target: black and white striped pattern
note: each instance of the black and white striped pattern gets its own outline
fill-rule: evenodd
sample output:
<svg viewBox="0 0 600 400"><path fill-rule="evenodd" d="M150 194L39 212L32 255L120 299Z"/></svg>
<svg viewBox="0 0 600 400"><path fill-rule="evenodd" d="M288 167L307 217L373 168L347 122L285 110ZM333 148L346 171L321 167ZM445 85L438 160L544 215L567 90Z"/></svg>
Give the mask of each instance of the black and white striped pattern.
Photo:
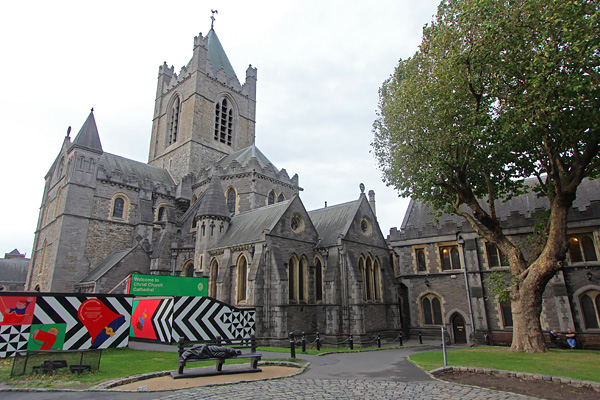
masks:
<svg viewBox="0 0 600 400"><path fill-rule="evenodd" d="M185 340L211 340L218 336L224 339L230 339L246 337L255 332L255 310L239 309L208 297L175 297L173 320L173 340L178 342L181 337Z"/></svg>
<svg viewBox="0 0 600 400"><path fill-rule="evenodd" d="M174 302L173 298L166 298L161 300L161 301L151 318L153 328L159 341L165 343L171 343L172 335L173 304Z"/></svg>

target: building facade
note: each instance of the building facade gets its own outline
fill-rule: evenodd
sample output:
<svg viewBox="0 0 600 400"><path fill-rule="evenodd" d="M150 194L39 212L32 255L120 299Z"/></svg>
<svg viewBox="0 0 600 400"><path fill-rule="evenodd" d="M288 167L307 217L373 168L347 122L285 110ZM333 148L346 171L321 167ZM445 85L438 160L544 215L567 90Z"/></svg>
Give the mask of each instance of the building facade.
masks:
<svg viewBox="0 0 600 400"><path fill-rule="evenodd" d="M413 334L441 335L441 327L446 327L451 342L466 343L482 341L487 332L512 333L512 316L509 302L500 302L492 289L491 280L506 279L509 267L506 259L498 249L478 236L463 217L445 214L436 219L434 211L421 202L411 201L400 230L392 228L388 240L395 253L401 297L403 326ZM577 198L568 215L568 231L570 247L564 266L547 285L543 296L542 329L548 331L552 329L564 332L569 328L579 332L599 333L600 329L600 266L599 258L600 208L600 180L585 180L578 189ZM523 249L526 258L528 255L528 238L533 235L538 215L549 207L547 200L538 198L535 193L531 192L504 202L497 202L496 211L509 238Z"/></svg>
<svg viewBox="0 0 600 400"><path fill-rule="evenodd" d="M387 243L380 230L374 210L374 193L365 194L362 185L357 200L308 212L302 203L298 175L289 176L285 169L277 169L255 145L255 127L257 70L251 66L247 68L244 83L240 83L213 28L206 36L195 37L191 61L177 73L165 64L160 66L148 162L142 163L105 152L102 146L93 110L73 140L68 133L56 159L47 174L26 289L50 292L119 293L132 273L209 277L209 296L236 306L256 308L257 336L282 337L293 331L364 335L400 328L397 285Z"/></svg>

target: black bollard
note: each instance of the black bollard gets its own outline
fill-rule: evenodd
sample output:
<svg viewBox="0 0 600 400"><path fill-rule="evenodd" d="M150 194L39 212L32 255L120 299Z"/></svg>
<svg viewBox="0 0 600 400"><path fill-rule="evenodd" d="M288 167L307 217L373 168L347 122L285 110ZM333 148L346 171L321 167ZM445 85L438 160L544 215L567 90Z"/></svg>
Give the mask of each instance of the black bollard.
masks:
<svg viewBox="0 0 600 400"><path fill-rule="evenodd" d="M381 348L381 340L379 332L377 335L377 342L378 348Z"/></svg>
<svg viewBox="0 0 600 400"><path fill-rule="evenodd" d="M316 335L316 339L315 339L317 346L317 351L320 351L321 349L321 345L319 333L317 331Z"/></svg>
<svg viewBox="0 0 600 400"><path fill-rule="evenodd" d="M401 332L400 331L399 338L399 342L400 346L403 346L403 337Z"/></svg>
<svg viewBox="0 0 600 400"><path fill-rule="evenodd" d="M295 344L293 331L292 333L291 331L289 335L290 339L290 352L291 358L295 359L296 357Z"/></svg>
<svg viewBox="0 0 600 400"><path fill-rule="evenodd" d="M419 330L418 337L419 335L419 343L422 344L423 344L422 338L422 334Z"/></svg>
<svg viewBox="0 0 600 400"><path fill-rule="evenodd" d="M302 353L306 353L306 343L305 332L302 332L302 337L301 341L302 345Z"/></svg>
<svg viewBox="0 0 600 400"><path fill-rule="evenodd" d="M350 345L350 349L352 350L354 349L354 345L353 336L351 333L349 340Z"/></svg>

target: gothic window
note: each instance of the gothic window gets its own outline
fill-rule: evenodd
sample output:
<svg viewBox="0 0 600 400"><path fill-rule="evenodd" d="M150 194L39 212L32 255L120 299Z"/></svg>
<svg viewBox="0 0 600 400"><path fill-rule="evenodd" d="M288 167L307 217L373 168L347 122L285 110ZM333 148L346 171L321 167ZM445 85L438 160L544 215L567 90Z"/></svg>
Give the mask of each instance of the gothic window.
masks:
<svg viewBox="0 0 600 400"><path fill-rule="evenodd" d="M285 201L285 197L283 193L280 193L278 197L277 198L277 202L281 202Z"/></svg>
<svg viewBox="0 0 600 400"><path fill-rule="evenodd" d="M503 327L507 328L508 327L512 327L513 325L512 313L511 304L510 300L505 300L499 303L499 304L501 312L502 320Z"/></svg>
<svg viewBox="0 0 600 400"><path fill-rule="evenodd" d="M378 259L375 259L373 265L373 274L374 294L375 298L374 299L378 301L382 301L383 297L382 295L381 280L381 270Z"/></svg>
<svg viewBox="0 0 600 400"><path fill-rule="evenodd" d="M590 290L580 295L580 303L582 311L584 321L585 329L598 329L600 326L600 291L594 290Z"/></svg>
<svg viewBox="0 0 600 400"><path fill-rule="evenodd" d="M270 193L269 191L267 205L271 205L275 203L275 193L276 192L272 191Z"/></svg>
<svg viewBox="0 0 600 400"><path fill-rule="evenodd" d="M195 195L193 195L191 200L190 202L190 206L194 204L197 199L197 196Z"/></svg>
<svg viewBox="0 0 600 400"><path fill-rule="evenodd" d="M440 254L442 265L442 270L446 270L461 269L459 253L457 246L449 246L447 247L440 247Z"/></svg>
<svg viewBox="0 0 600 400"><path fill-rule="evenodd" d="M423 315L423 321L425 325L443 325L442 318L441 302L438 297L432 294L428 294L422 298L421 303Z"/></svg>
<svg viewBox="0 0 600 400"><path fill-rule="evenodd" d="M184 266L182 275L186 277L193 277L194 275L194 266L193 261L189 260Z"/></svg>
<svg viewBox="0 0 600 400"><path fill-rule="evenodd" d="M379 264L378 260L373 261L371 256L366 257L361 256L359 260L359 268L362 276L363 284L362 283L363 297L363 301L379 301L381 298L381 281Z"/></svg>
<svg viewBox="0 0 600 400"><path fill-rule="evenodd" d="M306 258L304 257L300 260L294 255L292 255L289 260L288 267L288 289L290 302L307 302L308 286L308 267Z"/></svg>
<svg viewBox="0 0 600 400"><path fill-rule="evenodd" d="M158 221L163 221L165 218L165 213L166 207L164 206L159 206L156 219Z"/></svg>
<svg viewBox="0 0 600 400"><path fill-rule="evenodd" d="M294 233L300 233L304 231L305 225L303 218L298 214L296 213L294 214L293 214L290 220L290 227Z"/></svg>
<svg viewBox="0 0 600 400"><path fill-rule="evenodd" d="M211 261L209 280L209 297L214 298L218 297L217 296L217 289L216 285L218 274L218 263L217 259L213 259L212 263Z"/></svg>
<svg viewBox="0 0 600 400"><path fill-rule="evenodd" d="M230 146L232 145L233 117L233 109L226 98L225 98L218 102L217 103L215 109L215 117L214 140L215 140Z"/></svg>
<svg viewBox="0 0 600 400"><path fill-rule="evenodd" d="M598 261L597 255L593 239L591 234L577 234L579 235L574 235L569 238L569 253L570 261L574 263L577 262L585 262Z"/></svg>
<svg viewBox="0 0 600 400"><path fill-rule="evenodd" d="M236 205L237 195L235 190L232 186L227 190L226 195L226 201L229 211L232 215L236 213Z"/></svg>
<svg viewBox="0 0 600 400"><path fill-rule="evenodd" d="M247 261L244 255L241 255L238 261L237 270L238 268L237 279L237 298L238 302L245 302L247 298Z"/></svg>
<svg viewBox="0 0 600 400"><path fill-rule="evenodd" d="M178 128L179 130L181 109L180 98L177 96L173 102L171 107L169 111L169 123L168 127L169 131L168 142L168 146L176 142L177 142Z"/></svg>
<svg viewBox="0 0 600 400"><path fill-rule="evenodd" d="M204 223L201 226L201 236L205 236L206 227Z"/></svg>
<svg viewBox="0 0 600 400"><path fill-rule="evenodd" d="M125 202L123 198L119 197L116 197L113 202L113 206L112 217L115 218L123 218L124 210L124 206Z"/></svg>
<svg viewBox="0 0 600 400"><path fill-rule="evenodd" d="M417 269L420 273L421 272L427 271L425 252L423 248L419 249L415 249L415 255L417 263Z"/></svg>
<svg viewBox="0 0 600 400"><path fill-rule="evenodd" d="M485 244L488 261L489 268L493 268L500 267L509 266L508 258L503 254L497 246L491 243L485 243Z"/></svg>
<svg viewBox="0 0 600 400"><path fill-rule="evenodd" d="M323 265L320 258L316 258L315 261L315 301L323 301Z"/></svg>

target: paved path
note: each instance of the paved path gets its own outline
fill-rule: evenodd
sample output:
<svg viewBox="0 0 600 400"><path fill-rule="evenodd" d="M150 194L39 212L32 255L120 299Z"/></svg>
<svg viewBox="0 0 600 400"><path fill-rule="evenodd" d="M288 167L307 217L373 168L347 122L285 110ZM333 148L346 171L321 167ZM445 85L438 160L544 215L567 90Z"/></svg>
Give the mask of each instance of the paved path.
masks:
<svg viewBox="0 0 600 400"><path fill-rule="evenodd" d="M405 359L410 354L424 350L423 348L409 347L400 349L353 353L340 353L323 356L310 356L297 354L299 358L305 359L311 362L310 368L295 377L276 380L250 382L166 392L142 393L96 392L4 392L0 394L1 400L88 400L149 400L154 399L169 400L216 399L231 400L261 399L276 400L349 399L412 399L416 400L443 399L481 399L486 400L533 399L529 397L475 387L437 381ZM177 351L173 345L162 348L151 345L153 350ZM273 357L282 358L281 353L262 353L266 358ZM145 350L148 345L136 343L131 346Z"/></svg>

